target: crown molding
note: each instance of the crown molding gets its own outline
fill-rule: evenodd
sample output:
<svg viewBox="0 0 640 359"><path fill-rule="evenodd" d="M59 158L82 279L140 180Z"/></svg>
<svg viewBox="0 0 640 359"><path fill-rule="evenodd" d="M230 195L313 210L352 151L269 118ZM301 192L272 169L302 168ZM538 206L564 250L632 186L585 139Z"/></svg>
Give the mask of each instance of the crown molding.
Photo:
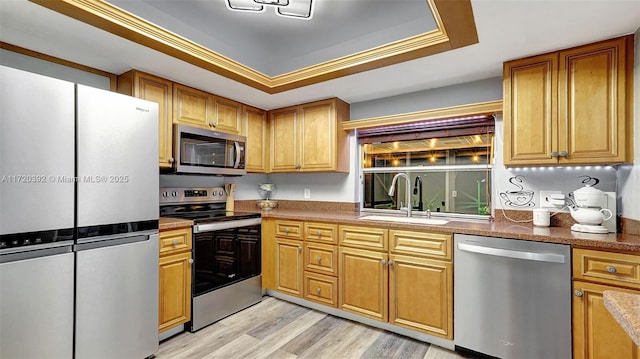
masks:
<svg viewBox="0 0 640 359"><path fill-rule="evenodd" d="M353 54L276 76L271 77L182 37L121 9L102 0L29 0L32 2L142 45L270 94L278 93L357 73L407 61L477 43L478 38L472 11L470 0L425 0L431 10L437 26L435 30Z"/></svg>

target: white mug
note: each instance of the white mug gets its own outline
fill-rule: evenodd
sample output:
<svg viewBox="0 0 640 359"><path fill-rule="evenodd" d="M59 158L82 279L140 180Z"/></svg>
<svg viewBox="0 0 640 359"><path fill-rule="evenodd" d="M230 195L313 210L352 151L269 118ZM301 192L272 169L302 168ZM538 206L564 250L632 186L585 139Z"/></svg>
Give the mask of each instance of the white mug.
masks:
<svg viewBox="0 0 640 359"><path fill-rule="evenodd" d="M536 226L544 227L548 227L550 224L550 214L548 209L544 209L540 208L542 209L534 209L533 212L533 224Z"/></svg>

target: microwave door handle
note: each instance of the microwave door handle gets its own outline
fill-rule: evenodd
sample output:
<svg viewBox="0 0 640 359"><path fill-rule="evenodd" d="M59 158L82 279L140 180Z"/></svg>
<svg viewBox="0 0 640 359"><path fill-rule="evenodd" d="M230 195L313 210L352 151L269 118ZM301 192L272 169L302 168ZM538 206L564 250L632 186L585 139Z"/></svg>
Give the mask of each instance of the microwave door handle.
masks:
<svg viewBox="0 0 640 359"><path fill-rule="evenodd" d="M239 142L235 141L234 144L236 157L234 167L232 168L239 168L240 163L241 159L241 151L240 147Z"/></svg>

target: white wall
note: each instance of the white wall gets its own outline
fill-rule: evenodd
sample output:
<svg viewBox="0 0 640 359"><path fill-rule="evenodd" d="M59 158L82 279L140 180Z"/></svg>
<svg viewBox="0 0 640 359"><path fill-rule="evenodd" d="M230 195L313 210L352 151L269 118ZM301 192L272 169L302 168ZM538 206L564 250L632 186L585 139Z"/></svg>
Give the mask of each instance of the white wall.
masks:
<svg viewBox="0 0 640 359"><path fill-rule="evenodd" d="M635 160L633 165L629 165L621 166L618 180L620 209L623 217L635 220L640 220L640 27L635 34L635 42L634 87L634 98L630 100L634 106L634 154Z"/></svg>

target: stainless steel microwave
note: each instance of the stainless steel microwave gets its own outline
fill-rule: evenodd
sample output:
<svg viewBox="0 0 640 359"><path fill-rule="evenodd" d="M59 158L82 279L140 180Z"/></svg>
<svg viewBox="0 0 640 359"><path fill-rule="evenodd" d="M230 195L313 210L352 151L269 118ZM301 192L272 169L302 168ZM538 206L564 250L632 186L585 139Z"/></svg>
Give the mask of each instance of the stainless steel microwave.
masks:
<svg viewBox="0 0 640 359"><path fill-rule="evenodd" d="M174 125L174 154L175 160L174 169L176 173L238 176L246 174L245 161L245 153L246 137L184 125Z"/></svg>

